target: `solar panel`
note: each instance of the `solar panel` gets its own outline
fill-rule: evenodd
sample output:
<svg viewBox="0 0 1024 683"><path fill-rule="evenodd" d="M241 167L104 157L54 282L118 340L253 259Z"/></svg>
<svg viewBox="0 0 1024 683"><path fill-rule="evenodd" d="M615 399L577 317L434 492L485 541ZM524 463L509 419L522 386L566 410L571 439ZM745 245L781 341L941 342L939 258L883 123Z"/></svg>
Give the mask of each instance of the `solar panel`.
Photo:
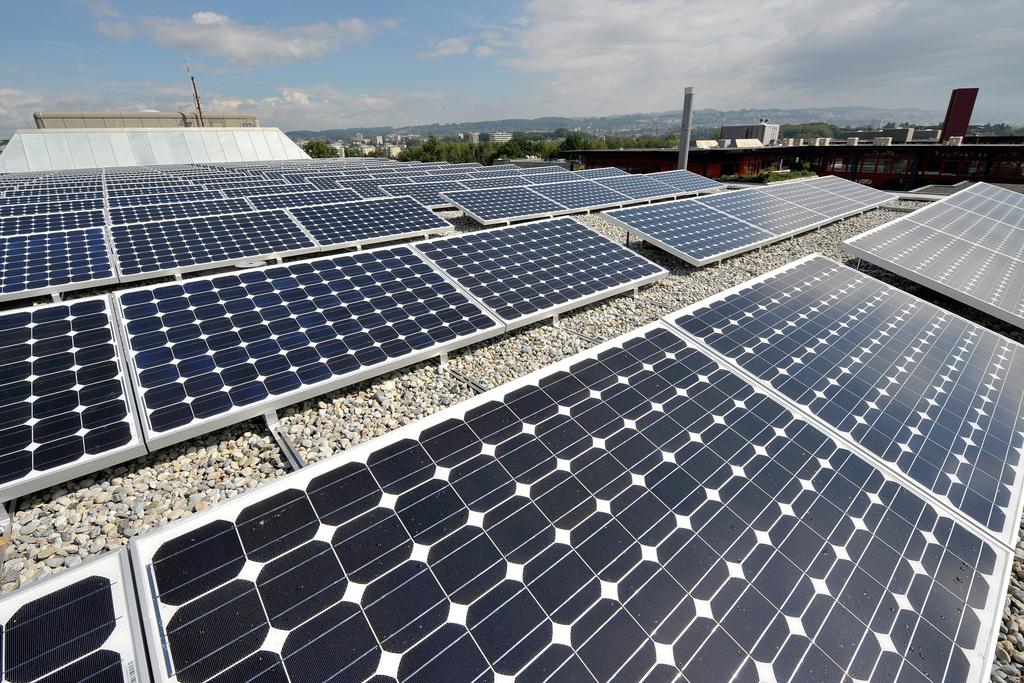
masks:
<svg viewBox="0 0 1024 683"><path fill-rule="evenodd" d="M556 172L540 173L531 174L525 177L532 186L543 185L557 183L580 181L581 179L575 174L565 170L560 170Z"/></svg>
<svg viewBox="0 0 1024 683"><path fill-rule="evenodd" d="M836 193L841 196L867 204L879 204L892 201L893 197L889 193L858 183L834 176L820 176L806 181L821 189Z"/></svg>
<svg viewBox="0 0 1024 683"><path fill-rule="evenodd" d="M117 299L128 351L130 373L138 395L147 444L153 449L408 365L500 332L499 325L408 247L394 247L190 280L118 293Z"/></svg>
<svg viewBox="0 0 1024 683"><path fill-rule="evenodd" d="M840 216L858 212L864 210L865 206L862 202L847 198L817 187L811 181L801 181L797 182L787 182L771 185L759 191L780 199L797 204L804 208L824 216Z"/></svg>
<svg viewBox="0 0 1024 683"><path fill-rule="evenodd" d="M631 198L596 183L578 180L572 182L558 183L534 186L530 188L539 194L560 204L569 209L596 209L622 205L631 202Z"/></svg>
<svg viewBox="0 0 1024 683"><path fill-rule="evenodd" d="M108 203L110 207L121 207L149 205L201 200L224 199L223 193L215 190L205 191L175 192L174 193L162 192L158 193L123 197L108 197Z"/></svg>
<svg viewBox="0 0 1024 683"><path fill-rule="evenodd" d="M747 251L761 244L766 244L776 240L775 236L745 221L740 220L695 200L682 200L627 208L606 212L605 217L663 250L695 266L703 266L734 254Z"/></svg>
<svg viewBox="0 0 1024 683"><path fill-rule="evenodd" d="M347 189L334 189L328 190L290 194L282 194L267 196L248 196L248 201L257 209L289 208L360 200L361 196L353 190Z"/></svg>
<svg viewBox="0 0 1024 683"><path fill-rule="evenodd" d="M40 194L23 195L19 196L12 193L4 194L0 197L0 205L10 205L40 203L61 202L95 199L102 199L103 195L102 192L62 192L48 192Z"/></svg>
<svg viewBox="0 0 1024 683"><path fill-rule="evenodd" d="M0 217L9 216L18 216L31 214L60 213L89 210L103 209L103 199L87 199L83 200L38 203L0 205Z"/></svg>
<svg viewBox="0 0 1024 683"><path fill-rule="evenodd" d="M593 179L618 176L629 175L629 173L616 167L603 167L601 168L589 169L573 172L578 176L589 179Z"/></svg>
<svg viewBox="0 0 1024 683"><path fill-rule="evenodd" d="M767 193L756 190L746 190L712 195L695 200L707 206L729 214L734 217L748 222L773 235L781 237L818 226L824 221L824 217L820 214Z"/></svg>
<svg viewBox="0 0 1024 683"><path fill-rule="evenodd" d="M230 197L243 197L261 195L282 194L318 190L317 186L307 183L298 183L286 185L271 185L266 186L260 185L221 189L225 196ZM207 186L212 188L215 184L211 184Z"/></svg>
<svg viewBox="0 0 1024 683"><path fill-rule="evenodd" d="M199 217L251 211L253 207L244 199L238 198L167 204L155 204L131 207L114 207L109 210L111 224L117 225Z"/></svg>
<svg viewBox="0 0 1024 683"><path fill-rule="evenodd" d="M664 328L650 326L269 484L136 540L132 548L144 604L157 680L289 679L294 680L485 680L636 681L643 680L978 681L988 676L1011 553L976 534L828 437Z"/></svg>
<svg viewBox="0 0 1024 683"><path fill-rule="evenodd" d="M524 187L510 187L478 190L449 191L441 193L467 215L483 225L490 225L533 218L546 217L566 210L562 205L546 198L532 190Z"/></svg>
<svg viewBox="0 0 1024 683"><path fill-rule="evenodd" d="M524 186L532 184L525 177L518 176L500 176L480 178L476 178L460 181L460 183L464 188L469 189L499 188L504 187Z"/></svg>
<svg viewBox="0 0 1024 683"><path fill-rule="evenodd" d="M630 175L626 176L602 177L593 181L635 199L650 199L669 198L677 196L682 193L675 188L664 183L659 182L647 176L641 175Z"/></svg>
<svg viewBox="0 0 1024 683"><path fill-rule="evenodd" d="M21 235L31 233L59 231L103 226L106 222L102 211L92 211L75 212L52 214L36 214L0 217L0 236Z"/></svg>
<svg viewBox="0 0 1024 683"><path fill-rule="evenodd" d="M8 311L0 315L0 436L0 501L10 499L145 453L134 416L133 401L124 379L106 296Z"/></svg>
<svg viewBox="0 0 1024 683"><path fill-rule="evenodd" d="M1012 544L1016 537L1020 505L1024 437L1024 347L873 278L815 255L670 316L673 322L772 387L956 509Z"/></svg>
<svg viewBox="0 0 1024 683"><path fill-rule="evenodd" d="M385 198L294 209L291 214L303 225L318 244L324 247L343 247L419 236L441 232L451 229L452 225L415 200L410 197L389 197Z"/></svg>
<svg viewBox="0 0 1024 683"><path fill-rule="evenodd" d="M336 181L337 185L342 188L346 188L354 190L361 196L365 198L372 198L376 197L387 196L387 193L381 189L379 181L371 180L352 180L346 179Z"/></svg>
<svg viewBox="0 0 1024 683"><path fill-rule="evenodd" d="M431 208L439 208L452 206L451 201L443 197L441 193L455 190L466 189L460 182L450 181L446 182L387 184L381 186L383 190L394 196L409 196L425 206Z"/></svg>
<svg viewBox="0 0 1024 683"><path fill-rule="evenodd" d="M317 247L310 237L282 210L205 217L111 227L110 233L118 269L122 281L176 273L181 273L227 265L240 261L257 258L276 258L315 251Z"/></svg>
<svg viewBox="0 0 1024 683"><path fill-rule="evenodd" d="M114 273L103 228L87 229L0 237L0 300L38 296L115 283L117 279Z"/></svg>
<svg viewBox="0 0 1024 683"><path fill-rule="evenodd" d="M27 585L0 599L0 632L3 636L3 681L44 681L48 683L79 681L114 683L136 681L140 675L148 681L145 651L135 611L135 598L127 552L113 552L47 579Z"/></svg>
<svg viewBox="0 0 1024 683"><path fill-rule="evenodd" d="M1020 203L1014 193L981 182L946 198L846 241L842 245L850 252L895 273L1019 327L1024 327L1024 230L1024 203Z"/></svg>
<svg viewBox="0 0 1024 683"><path fill-rule="evenodd" d="M507 324L518 326L656 281L667 274L665 270L625 247L614 243L568 217L434 239L416 244L416 249L425 254L436 266L482 302Z"/></svg>
<svg viewBox="0 0 1024 683"><path fill-rule="evenodd" d="M724 189L724 185L698 174L685 170L676 170L654 173L647 176L672 187L681 192L690 193Z"/></svg>

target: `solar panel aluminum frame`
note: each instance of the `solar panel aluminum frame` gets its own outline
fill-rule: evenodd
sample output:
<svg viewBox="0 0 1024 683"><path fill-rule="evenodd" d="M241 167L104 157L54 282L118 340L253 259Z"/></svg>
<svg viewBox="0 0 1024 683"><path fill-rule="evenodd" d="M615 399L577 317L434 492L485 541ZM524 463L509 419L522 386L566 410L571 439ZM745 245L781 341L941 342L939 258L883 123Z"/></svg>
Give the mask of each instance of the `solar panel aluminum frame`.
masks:
<svg viewBox="0 0 1024 683"><path fill-rule="evenodd" d="M493 318L500 322L508 332L541 320L552 318L560 314L652 284L668 276L669 272L658 265L659 272L655 274L627 284L619 286L545 309L516 320L507 320L461 285L456 279L445 275L459 290L476 303ZM418 248L420 244L447 239L443 237L432 240L427 240L410 246L436 270L444 274L443 270ZM501 230L516 229L529 225L529 223L518 223L513 226L501 226L487 230L477 231L471 234L479 234Z"/></svg>
<svg viewBox="0 0 1024 683"><path fill-rule="evenodd" d="M822 220L776 235L772 235L756 224L711 206L706 207L732 219L743 223L768 234L766 238L717 253L702 259L696 258L642 231L630 226L624 221L615 217L615 209L602 214L607 218L627 231L627 234L635 234L651 244L695 267L700 267L715 263L719 263L725 259L734 256L796 236L824 226L877 208L889 202L891 198L884 201L867 205L863 208L835 216L825 216ZM761 192L764 188L744 188L735 192ZM700 196L691 196L676 201L698 201ZM775 198L796 206L800 205L788 200L777 197ZM724 194L718 190L713 190L704 194ZM801 181L788 181L787 184L795 183ZM809 209L815 213L820 213Z"/></svg>
<svg viewBox="0 0 1024 683"><path fill-rule="evenodd" d="M121 548L90 559L75 567L44 578L6 594L0 600L0 624L5 624L20 607L90 576L102 576L110 581L115 615L125 621L117 626L105 644L110 646L122 657L122 676L124 681L145 683L152 680L147 662L147 645L141 625L140 615L137 606L137 591L128 548Z"/></svg>
<svg viewBox="0 0 1024 683"><path fill-rule="evenodd" d="M115 256L112 249L109 232L109 218L104 207L104 215L107 220L107 225L90 228L75 228L71 230L102 230L107 257L113 274L109 277L38 288L16 292L0 293L0 302L29 298L50 296L56 301L60 300L62 293L67 292L102 287L117 284L120 280ZM20 238L40 234L57 234L69 230L38 233L27 233L0 239Z"/></svg>
<svg viewBox="0 0 1024 683"><path fill-rule="evenodd" d="M883 258L859 246L859 240L887 229L897 223L912 219L912 212L850 238L840 244L843 248L857 257L952 299L1024 330L1024 316L997 307L992 304L930 278L922 274ZM955 193L927 205L930 206L944 202L960 193ZM938 233L938 231L924 224L915 224ZM981 248L992 251L983 245L975 245ZM950 241L954 239L967 240L950 236Z"/></svg>
<svg viewBox="0 0 1024 683"><path fill-rule="evenodd" d="M563 205L533 191L530 186L513 186L518 189L528 190L542 199L564 207L561 210L531 214L519 215L509 218L484 219L472 211L462 206L444 192L440 193L442 197L449 200L451 204L478 223L484 226L507 226L513 223L558 217L567 213L577 213L577 210L566 209ZM458 192L484 192L499 189L506 189L508 188L488 188L460 190Z"/></svg>
<svg viewBox="0 0 1024 683"><path fill-rule="evenodd" d="M127 373L135 400L135 408L146 445L152 451L218 430L247 420L261 417L271 412L422 362L441 357L450 352L502 334L506 330L500 319L490 313L490 309L471 296L432 262L408 245L410 249L430 268L480 309L481 313L495 321L494 327L392 360L382 364L363 368L358 372L339 378L334 377L314 385L306 386L283 395L227 412L214 418L176 428L163 433L151 433L142 399L143 391L138 379L138 371L134 363L134 356L128 343L129 337L122 313L121 299L113 294L119 334L125 354ZM136 291L167 286L167 282L120 292ZM280 267L276 264L245 270L249 272Z"/></svg>
<svg viewBox="0 0 1024 683"><path fill-rule="evenodd" d="M314 246L305 248L210 262L188 266L156 270L130 274L122 273L115 253L113 260L118 279L122 283L172 276L179 280L182 275L189 273L234 266L256 262L273 262L280 263L283 258L320 253L322 249L317 242L294 217L291 213L283 209L269 209L265 211L283 211L293 223L297 231L301 232ZM112 241L113 236L107 228L105 232L108 242L108 250L114 252ZM188 219L171 219L167 221L151 221L146 223L172 222ZM220 214L220 216L237 216L246 214ZM261 213L254 211L248 213Z"/></svg>
<svg viewBox="0 0 1024 683"><path fill-rule="evenodd" d="M730 358L718 352L694 336L675 325L674 320L719 301L803 264L815 258L825 258L842 267L847 267L817 253L812 253L793 262L718 293L700 301L667 314L661 318L662 322L691 342L695 343L708 355L784 405L790 406L807 421L849 450L886 472L919 497L932 502L964 526L972 529L975 533L992 539L1011 551L1016 546L1019 527L1024 515L1024 479L1015 483L1007 508L1008 512L1005 526L998 534L973 519L902 472L893 464L874 454L838 429L815 415L809 409L790 400L768 383L756 377ZM963 320L961 316L946 312L951 316Z"/></svg>
<svg viewBox="0 0 1024 683"><path fill-rule="evenodd" d="M111 295L105 295L75 299L74 304L97 299L105 302L112 334L110 342L115 348L124 401L128 414L126 418L132 431L132 442L117 449L93 457L84 456L67 464L43 471L34 470L24 477L0 485L0 504L35 492L147 454L148 450L143 440L133 385L128 377L123 341L120 334L120 329ZM9 313L18 311L14 308Z"/></svg>
<svg viewBox="0 0 1024 683"><path fill-rule="evenodd" d="M307 235L318 247L320 252L325 253L342 249L352 248L361 249L365 246L411 239L416 239L447 232L454 229L454 225L439 215L436 219L443 221L446 225L419 231L397 233L379 237L369 238L340 243L328 244L321 243L307 230L302 225L298 218L291 213L292 208L312 208L304 206L283 209L295 223L299 225ZM422 205L414 197L407 195L379 197L314 205L318 206L332 206L346 204L363 204L394 199L408 199ZM431 207L424 206L428 211Z"/></svg>
<svg viewBox="0 0 1024 683"><path fill-rule="evenodd" d="M320 461L196 514L175 521L129 540L128 551L131 556L143 626L150 636L146 640L155 683L176 683L165 635L164 627L178 607L160 606L151 561L164 542L184 535L218 519L234 520L245 507L289 489L305 489L312 480L350 463L366 464L373 453L407 439L415 441L423 432L448 420L461 418L478 407L503 398L524 387L537 385L541 379L566 371L583 360L595 358L604 351L620 346L625 340L640 337L651 331L665 330L682 337L688 346L706 355L724 369L732 372L731 364L725 364L702 344L685 335L680 335L676 327L658 320L537 370L353 447L335 457ZM986 609L980 616L979 639L985 642L972 652L970 683L988 683L1001 621L1005 589L1013 567L1013 549L997 546L992 588L986 598ZM774 393L766 392L760 384L753 383L754 390L772 398L795 417L806 421L806 417L788 401L779 401ZM918 496L927 504L936 507L932 498ZM741 380L751 383L745 374L739 374ZM823 435L833 439L831 432L824 430ZM849 450L843 442L835 442L842 448ZM816 422L809 422L812 426L820 430ZM886 470L881 475L890 478Z"/></svg>

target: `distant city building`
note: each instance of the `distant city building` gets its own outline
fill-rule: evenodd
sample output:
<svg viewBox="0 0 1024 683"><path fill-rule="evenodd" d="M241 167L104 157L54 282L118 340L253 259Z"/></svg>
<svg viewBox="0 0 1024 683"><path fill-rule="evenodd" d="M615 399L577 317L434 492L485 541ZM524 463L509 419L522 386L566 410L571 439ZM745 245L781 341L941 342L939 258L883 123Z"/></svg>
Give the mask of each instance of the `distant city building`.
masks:
<svg viewBox="0 0 1024 683"><path fill-rule="evenodd" d="M755 139L760 140L763 145L768 145L775 144L778 140L780 132L780 125L762 122L751 125L738 125L722 126L720 130L719 139Z"/></svg>
<svg viewBox="0 0 1024 683"><path fill-rule="evenodd" d="M511 141L513 138L513 134L509 132L493 132L490 137L491 141L497 143L502 143Z"/></svg>
<svg viewBox="0 0 1024 683"><path fill-rule="evenodd" d="M124 128L188 128L199 127L199 118L195 112L166 112L145 111L141 112L35 112L33 115L37 129ZM256 114L237 113L204 113L203 122L205 127L260 127Z"/></svg>
<svg viewBox="0 0 1024 683"><path fill-rule="evenodd" d="M360 132L355 135L354 139L357 143L361 143L364 141L364 137L362 133Z"/></svg>
<svg viewBox="0 0 1024 683"><path fill-rule="evenodd" d="M476 144L480 142L480 132L469 132L468 137L470 142Z"/></svg>
<svg viewBox="0 0 1024 683"><path fill-rule="evenodd" d="M377 145L383 145L384 143L384 138L382 135L378 135L375 139Z"/></svg>
<svg viewBox="0 0 1024 683"><path fill-rule="evenodd" d="M402 150L401 146L394 145L390 145L385 147L386 152L390 158L395 158L399 155Z"/></svg>
<svg viewBox="0 0 1024 683"><path fill-rule="evenodd" d="M345 157L345 146L343 141L336 141L329 144L338 152L340 157Z"/></svg>

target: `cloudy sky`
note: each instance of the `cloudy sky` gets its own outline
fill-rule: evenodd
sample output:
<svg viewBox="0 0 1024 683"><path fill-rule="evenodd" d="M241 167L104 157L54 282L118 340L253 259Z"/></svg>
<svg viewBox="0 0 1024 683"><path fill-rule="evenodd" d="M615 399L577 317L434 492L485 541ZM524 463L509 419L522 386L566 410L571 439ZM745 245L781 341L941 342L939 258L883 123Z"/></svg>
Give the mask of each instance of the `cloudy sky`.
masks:
<svg viewBox="0 0 1024 683"><path fill-rule="evenodd" d="M699 108L875 106L943 110L950 87L981 87L975 121L1024 118L1024 17L1019 0L802 0L798 2L775 0L506 0L409 2L386 0L247 2L115 0L48 0L4 4L4 36L0 44L0 138L16 127L32 126L32 110L173 110L192 107L182 60L191 58L208 111L255 111L263 123L286 129L390 125L552 115L601 115L679 109L683 85L696 86Z"/></svg>

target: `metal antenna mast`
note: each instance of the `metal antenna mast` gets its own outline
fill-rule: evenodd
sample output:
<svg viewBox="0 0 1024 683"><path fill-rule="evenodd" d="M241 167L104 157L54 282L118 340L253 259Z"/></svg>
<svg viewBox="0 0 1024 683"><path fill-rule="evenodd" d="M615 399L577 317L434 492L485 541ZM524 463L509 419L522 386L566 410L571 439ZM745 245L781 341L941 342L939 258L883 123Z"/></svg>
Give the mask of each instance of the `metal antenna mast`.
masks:
<svg viewBox="0 0 1024 683"><path fill-rule="evenodd" d="M186 58L185 62L186 70L191 82L193 90L194 100L199 120L199 127L205 127L205 123L200 97L197 86L196 79L192 73L190 66L190 62Z"/></svg>

